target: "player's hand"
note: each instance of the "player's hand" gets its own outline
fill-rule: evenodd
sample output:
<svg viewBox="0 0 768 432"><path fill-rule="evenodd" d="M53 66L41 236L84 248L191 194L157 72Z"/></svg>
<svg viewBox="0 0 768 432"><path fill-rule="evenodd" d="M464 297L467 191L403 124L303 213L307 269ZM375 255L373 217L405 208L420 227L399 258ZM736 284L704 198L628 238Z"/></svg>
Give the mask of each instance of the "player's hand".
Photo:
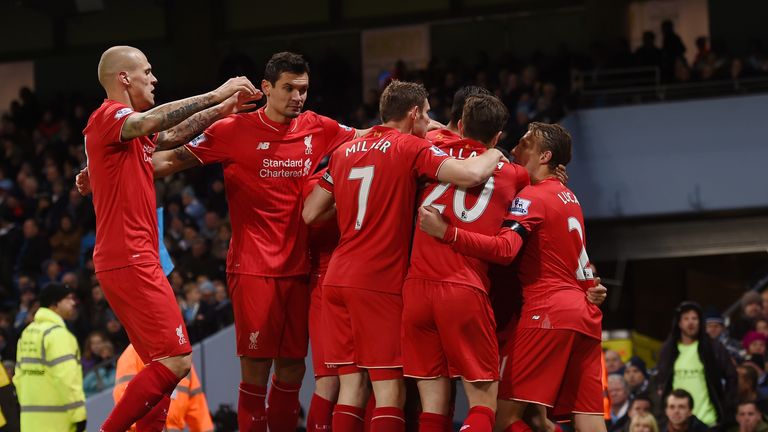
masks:
<svg viewBox="0 0 768 432"><path fill-rule="evenodd" d="M419 228L426 233L441 240L444 238L448 226L443 217L437 209L431 206L423 206L418 208L419 219Z"/></svg>
<svg viewBox="0 0 768 432"><path fill-rule="evenodd" d="M597 306L599 306L606 300L607 296L607 288L601 284L601 280L599 277L595 279L595 286L587 290L587 298L589 302Z"/></svg>
<svg viewBox="0 0 768 432"><path fill-rule="evenodd" d="M439 122L435 120L430 118L430 120L427 127L427 131L430 131L445 128L446 126Z"/></svg>
<svg viewBox="0 0 768 432"><path fill-rule="evenodd" d="M80 171L76 177L76 186L78 191L82 196L86 196L92 192L89 174L87 166Z"/></svg>
<svg viewBox="0 0 768 432"><path fill-rule="evenodd" d="M506 157L502 151L496 148L494 148L499 154L499 161L501 162L510 163L509 159Z"/></svg>
<svg viewBox="0 0 768 432"><path fill-rule="evenodd" d="M258 89L256 94L251 95L244 92L238 92L234 94L221 103L222 111L224 116L237 113L250 111L256 108L255 101L259 100L263 97L263 93Z"/></svg>
<svg viewBox="0 0 768 432"><path fill-rule="evenodd" d="M560 164L556 167L554 175L562 184L567 186L568 181L568 177L567 173L566 168L564 165Z"/></svg>
<svg viewBox="0 0 768 432"><path fill-rule="evenodd" d="M216 102L221 103L238 92L242 92L248 95L252 96L256 95L257 91L256 87L246 77L238 76L240 77L231 78L214 91L212 93Z"/></svg>

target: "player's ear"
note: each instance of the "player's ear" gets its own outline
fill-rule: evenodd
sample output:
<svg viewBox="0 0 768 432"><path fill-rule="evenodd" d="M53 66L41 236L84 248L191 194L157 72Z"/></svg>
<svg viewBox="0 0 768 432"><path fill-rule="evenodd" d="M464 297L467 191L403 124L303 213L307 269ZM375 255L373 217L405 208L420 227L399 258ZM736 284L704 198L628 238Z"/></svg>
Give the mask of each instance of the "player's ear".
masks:
<svg viewBox="0 0 768 432"><path fill-rule="evenodd" d="M503 131L498 131L488 144L488 149L493 148L497 146L500 140L503 133Z"/></svg>
<svg viewBox="0 0 768 432"><path fill-rule="evenodd" d="M125 85L129 85L130 83L130 81L127 72L121 72L118 74L118 78L120 83Z"/></svg>
<svg viewBox="0 0 768 432"><path fill-rule="evenodd" d="M463 136L464 136L464 125L462 120L460 118L457 123L457 127L460 135Z"/></svg>
<svg viewBox="0 0 768 432"><path fill-rule="evenodd" d="M552 158L552 153L550 150L546 150L540 154L540 163L543 164L549 164Z"/></svg>
<svg viewBox="0 0 768 432"><path fill-rule="evenodd" d="M272 87L272 83L265 79L263 79L261 83L262 92L263 92L265 96L269 96L269 93Z"/></svg>
<svg viewBox="0 0 768 432"><path fill-rule="evenodd" d="M409 117L415 120L419 117L419 114L420 110L418 106L414 106L409 112Z"/></svg>

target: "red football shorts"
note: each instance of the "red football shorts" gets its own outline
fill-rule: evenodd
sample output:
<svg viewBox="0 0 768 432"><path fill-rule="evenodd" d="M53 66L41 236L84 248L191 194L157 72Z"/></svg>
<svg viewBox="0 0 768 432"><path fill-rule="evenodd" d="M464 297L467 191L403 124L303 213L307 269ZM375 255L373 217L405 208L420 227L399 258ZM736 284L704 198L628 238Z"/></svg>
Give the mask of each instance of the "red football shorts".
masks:
<svg viewBox="0 0 768 432"><path fill-rule="evenodd" d="M401 320L403 304L401 295L348 287L342 287L325 284L323 288L323 320L326 338L325 349L325 361L332 365L346 365L353 364L365 368L401 368Z"/></svg>
<svg viewBox="0 0 768 432"><path fill-rule="evenodd" d="M517 328L514 334L502 351L501 375L502 379L499 389L499 399L514 400L537 403L552 408L551 412L556 418L572 414L596 414L603 415L603 393L601 377L601 342L574 330L556 329Z"/></svg>
<svg viewBox="0 0 768 432"><path fill-rule="evenodd" d="M327 376L338 376L338 368L329 366L325 364L324 355L325 350L324 345L325 334L323 330L322 313L322 282L324 278L324 273L320 274L312 273L310 280L310 288L311 292L309 314L309 335L311 346L312 360L314 375L317 378Z"/></svg>
<svg viewBox="0 0 768 432"><path fill-rule="evenodd" d="M308 338L309 288L306 276L284 277L280 278L228 273L227 278L234 313L237 349L237 355L253 358L303 358L307 356Z"/></svg>
<svg viewBox="0 0 768 432"><path fill-rule="evenodd" d="M417 378L460 377L468 381L494 381L499 379L499 355L495 332L495 321L488 297L484 292L466 285L417 279L407 279L403 288L403 333L402 342L404 375Z"/></svg>
<svg viewBox="0 0 768 432"><path fill-rule="evenodd" d="M127 333L131 342L144 363L187 354L192 351L187 332L175 295L159 264L149 263L119 268L95 273L98 279L107 301Z"/></svg>

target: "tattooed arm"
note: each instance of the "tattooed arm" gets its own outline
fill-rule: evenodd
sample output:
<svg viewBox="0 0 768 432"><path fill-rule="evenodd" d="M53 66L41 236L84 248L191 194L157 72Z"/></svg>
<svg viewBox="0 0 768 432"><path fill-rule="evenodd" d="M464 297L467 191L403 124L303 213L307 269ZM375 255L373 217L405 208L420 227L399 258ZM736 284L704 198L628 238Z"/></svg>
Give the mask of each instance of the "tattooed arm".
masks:
<svg viewBox="0 0 768 432"><path fill-rule="evenodd" d="M252 96L256 95L257 91L251 82L244 76L231 79L215 90L204 94L161 105L144 112L134 114L128 117L122 127L121 134L121 140L126 141L136 137L150 135L174 127L194 114L226 100L231 96L239 92Z"/></svg>
<svg viewBox="0 0 768 432"><path fill-rule="evenodd" d="M202 165L202 162L183 145L171 150L157 151L153 152L152 161L155 178L161 178L189 168Z"/></svg>
<svg viewBox="0 0 768 432"><path fill-rule="evenodd" d="M195 114L176 126L164 131L160 132L155 142L158 150L169 150L184 144L201 133L214 122L227 116L247 110L253 107L252 102L261 98L264 95L258 89L254 95L250 95L240 92L236 93L223 102Z"/></svg>

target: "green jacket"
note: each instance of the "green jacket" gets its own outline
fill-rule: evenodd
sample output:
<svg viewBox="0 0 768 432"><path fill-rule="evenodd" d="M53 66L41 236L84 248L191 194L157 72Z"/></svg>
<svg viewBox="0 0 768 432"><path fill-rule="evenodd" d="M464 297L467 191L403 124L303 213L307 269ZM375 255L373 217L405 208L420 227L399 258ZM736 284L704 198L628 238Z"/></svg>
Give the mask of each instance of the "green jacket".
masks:
<svg viewBox="0 0 768 432"><path fill-rule="evenodd" d="M71 432L75 430L75 424L86 419L85 399L79 347L76 338L68 331L62 318L50 309L41 307L37 312L33 321L23 332L18 342L17 353L17 363L13 380L16 387L21 411L21 431Z"/></svg>

